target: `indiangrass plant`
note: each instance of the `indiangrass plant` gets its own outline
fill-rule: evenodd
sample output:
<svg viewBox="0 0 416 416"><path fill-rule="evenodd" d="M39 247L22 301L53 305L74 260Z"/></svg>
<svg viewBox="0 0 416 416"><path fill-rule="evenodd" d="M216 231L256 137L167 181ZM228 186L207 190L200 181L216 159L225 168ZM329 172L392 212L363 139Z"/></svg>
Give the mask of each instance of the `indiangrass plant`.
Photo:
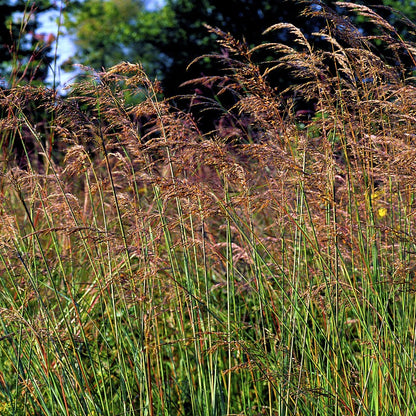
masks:
<svg viewBox="0 0 416 416"><path fill-rule="evenodd" d="M252 49L213 27L225 51L221 56L226 72L221 76L193 81L218 89L218 101L192 96L193 106L209 103L218 110L223 92L235 99L208 132L200 128L199 119L161 99L159 83L150 81L139 65L123 63L77 83L66 97L59 97L44 88L17 87L2 91L1 135L22 144L26 160L16 160L5 151L2 163L0 233L0 413L6 415L338 415L415 415L415 238L415 139L416 89L402 58L414 60L414 45L403 40L387 22L367 7L342 3L341 7L361 14L380 28L380 38L364 38L353 25L324 6L308 11L328 21L325 29L315 35L327 46L317 50L297 27L279 23L267 31L286 30L295 40L294 45L266 44ZM54 134L54 149L47 148L48 139L30 119L28 101L53 114L49 128ZM268 75L281 68L291 72L298 82L284 92L269 86ZM310 120L299 120L291 97L302 96L316 107ZM377 54L372 42L380 42L396 56L395 67ZM277 59L260 66L254 61L257 52L266 50ZM26 143L37 149L35 158Z"/></svg>

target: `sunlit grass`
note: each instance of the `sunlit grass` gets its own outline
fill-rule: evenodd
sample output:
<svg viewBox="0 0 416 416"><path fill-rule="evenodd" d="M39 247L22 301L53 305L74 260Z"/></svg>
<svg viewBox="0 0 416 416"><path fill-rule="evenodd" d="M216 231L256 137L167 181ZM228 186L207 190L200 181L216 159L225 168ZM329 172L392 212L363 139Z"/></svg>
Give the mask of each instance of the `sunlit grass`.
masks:
<svg viewBox="0 0 416 416"><path fill-rule="evenodd" d="M288 30L298 38L299 50L268 44L270 51L286 53L280 63L296 74L300 84L282 94L269 86L248 48L216 29L227 51L223 57L229 69L225 77L198 81L235 93L235 101L207 134L193 115L172 108L168 101L158 99L160 87L149 80L139 65L121 64L75 85L69 96L60 98L41 88L15 88L2 92L4 158L1 181L0 251L0 413L6 415L370 415L413 415L416 408L414 393L415 374L414 223L414 87L400 67L392 68L371 52L366 41L355 38L342 47L334 32L321 33L331 47L325 52L313 49L297 28L281 24L272 30ZM52 113L53 148L45 130L39 129L26 103L34 103ZM314 102L316 111L311 119L298 119L292 99L300 92ZM23 157L14 161L7 143L21 143ZM142 98L138 104L126 105L125 96ZM411 45L403 44L411 55ZM382 26L382 19L372 16Z"/></svg>

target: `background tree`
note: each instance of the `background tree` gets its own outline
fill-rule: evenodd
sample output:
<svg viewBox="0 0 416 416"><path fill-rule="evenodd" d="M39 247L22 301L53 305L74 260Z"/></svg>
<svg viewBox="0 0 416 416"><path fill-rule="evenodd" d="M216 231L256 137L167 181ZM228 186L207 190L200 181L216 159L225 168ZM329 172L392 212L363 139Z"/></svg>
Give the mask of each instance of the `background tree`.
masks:
<svg viewBox="0 0 416 416"><path fill-rule="evenodd" d="M186 68L192 60L201 55L220 51L215 41L216 36L208 32L204 24L219 28L247 41L250 45L255 45L265 40L262 34L265 28L277 22L298 19L303 6L293 1L242 0L167 0L164 6L154 11L147 10L141 0L88 0L74 3L68 10L66 26L76 39L78 50L75 59L96 69L110 66L124 60L135 62L140 61L150 75L156 76L162 80L166 96L177 94L179 85L193 76L199 76L202 70L209 71L212 66L206 59L201 66L195 65L189 73Z"/></svg>
<svg viewBox="0 0 416 416"><path fill-rule="evenodd" d="M55 2L44 0L35 1L13 0L0 0L0 86L3 90L1 92L0 117L9 114L8 99L3 100L6 94L13 95L14 87L29 84L36 86L45 84L50 65L54 58L51 46L55 39L53 35L39 32L39 19L42 14L56 7ZM18 132L0 128L0 159L11 161L16 159L22 167L26 165L27 161L26 155L30 155L32 162L36 163L42 158L40 149L27 129L22 129ZM22 99L18 104L25 112L28 122L35 126L40 138L52 152L53 144L53 132L48 125L53 114L45 110L44 102L48 97L45 90L35 94L36 89L28 88L25 93L21 95Z"/></svg>
<svg viewBox="0 0 416 416"><path fill-rule="evenodd" d="M179 85L186 80L208 74L215 69L215 62L206 59L194 65L187 70L189 63L198 56L219 52L221 48L216 42L216 36L208 32L204 25L215 27L230 33L236 38L240 40L244 39L250 47L275 38L276 34L265 37L262 32L268 27L279 22L294 22L298 25L303 26L308 25L308 21L300 16L305 5L295 1L279 0L275 1L261 0L226 0L168 0L166 5L172 12L173 16L169 25L161 28L162 36L154 37L149 39L158 51L169 58L165 63L163 84L168 96L175 94Z"/></svg>
<svg viewBox="0 0 416 416"><path fill-rule="evenodd" d="M166 7L153 12L146 9L144 0L88 0L70 2L66 8L65 19L65 25L70 35L74 37L77 50L75 55L67 61L68 69L73 62L80 63L98 70L112 66L123 61L135 62L140 61L146 62L146 69L152 73L158 72L160 58L147 39L160 33L160 27L168 26L166 12L170 11Z"/></svg>
<svg viewBox="0 0 416 416"><path fill-rule="evenodd" d="M142 62L149 75L161 78L166 96L172 96L184 91L177 87L187 80L215 72L217 68L215 62L207 58L187 69L190 62L199 56L220 51L220 46L215 42L216 36L205 29L204 24L221 28L224 32L229 32L238 39L243 39L251 46L257 45L263 42L281 40L287 42L287 32L272 33L267 36L262 35L267 27L280 22L287 22L295 24L307 33L312 33L326 22L304 17L301 12L312 1L280 0L166 0L164 6L154 11L149 11L142 0L86 0L72 3L68 11L67 26L76 39L78 50L75 59L96 69L108 67L121 61ZM415 14L410 1L375 0L370 3L398 7L405 13ZM388 11L378 10L384 16L398 23L399 19ZM335 2L328 0L324 2L315 1L316 7L323 3L336 9ZM371 25L367 25L365 19L361 18L360 27L371 32Z"/></svg>
<svg viewBox="0 0 416 416"><path fill-rule="evenodd" d="M38 33L39 25L39 15L56 6L53 2L45 0L35 2L19 0L15 1L5 0L0 0L0 75L3 87L19 82L45 81L48 72L48 68L53 59L51 55L51 44L54 39L52 35L46 35Z"/></svg>

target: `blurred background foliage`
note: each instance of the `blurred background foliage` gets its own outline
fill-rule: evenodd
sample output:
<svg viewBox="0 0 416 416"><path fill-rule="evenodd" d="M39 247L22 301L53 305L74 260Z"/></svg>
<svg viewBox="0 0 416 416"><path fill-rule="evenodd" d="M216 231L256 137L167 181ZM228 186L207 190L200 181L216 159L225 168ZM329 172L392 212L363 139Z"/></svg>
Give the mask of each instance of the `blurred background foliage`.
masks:
<svg viewBox="0 0 416 416"><path fill-rule="evenodd" d="M252 46L271 41L288 41L285 31L273 32L266 36L262 33L267 27L280 22L292 23L308 34L318 30L327 23L303 16L302 11L308 3L317 7L328 6L335 10L340 7L334 2L279 0L275 1L259 0L167 0L157 7L151 7L153 3L145 0L77 0L67 2L63 9L65 29L75 42L74 54L66 60L64 68L69 71L73 71L73 64L81 64L97 70L110 67L122 61L141 62L151 78L157 77L161 81L166 97L184 93L179 87L184 81L217 72L218 62L207 58L187 69L190 62L198 56L221 52L221 46L215 43L216 35L207 31L204 25L217 27ZM45 80L56 51L51 47L54 37L39 33L39 15L59 6L54 2L45 0L35 1L22 1L0 0L0 74L3 79L2 86L7 85L6 80L22 81ZM361 4L393 7L411 20L416 18L416 8L413 1L377 0ZM377 12L406 35L405 28L401 29L401 15L377 8ZM354 22L355 16L351 16L352 23L359 23L360 30L370 32L376 29L361 16L359 22ZM285 74L278 74L279 81L287 84L291 82ZM63 53L58 45L57 54ZM257 58L268 60L266 55Z"/></svg>
<svg viewBox="0 0 416 416"><path fill-rule="evenodd" d="M48 11L54 8L55 4L47 0L32 1L16 0L0 0L0 78L1 86L4 87L11 83L44 82L48 73L48 68L53 59L53 54L51 46L54 39L53 34L47 35L39 33L39 15Z"/></svg>
<svg viewBox="0 0 416 416"><path fill-rule="evenodd" d="M116 64L122 61L141 62L149 75L162 81L166 96L172 96L182 92L178 87L185 81L215 72L217 63L207 58L187 70L189 63L198 56L220 52L220 45L216 45L214 34L208 32L204 26L206 24L230 33L238 39L244 39L250 47L269 41L287 41L285 31L274 32L265 37L262 32L271 25L281 22L292 23L309 34L325 26L325 22L302 15L302 11L308 3L318 7L324 4L334 9L338 7L334 1L319 2L284 0L271 1L265 0L166 0L164 6L151 11L142 0L89 0L72 2L66 9L66 27L76 40L77 51L71 62L78 62L99 70ZM404 13L408 18L413 19L416 15L416 8L413 1L376 0L371 2L362 2L367 5L390 6ZM388 10L376 9L382 16L392 23L400 25L400 17ZM360 28L371 33L375 28L361 17ZM268 59L264 55L259 59Z"/></svg>

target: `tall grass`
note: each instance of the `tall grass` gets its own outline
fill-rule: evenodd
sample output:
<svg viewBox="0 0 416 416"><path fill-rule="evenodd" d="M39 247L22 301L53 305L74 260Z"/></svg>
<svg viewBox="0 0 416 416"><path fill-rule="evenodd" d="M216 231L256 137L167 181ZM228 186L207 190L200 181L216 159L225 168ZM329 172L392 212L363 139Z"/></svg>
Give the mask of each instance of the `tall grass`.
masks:
<svg viewBox="0 0 416 416"><path fill-rule="evenodd" d="M277 43L251 49L215 28L224 49L225 76L198 80L235 98L208 133L201 129L198 119L159 98L159 85L150 81L139 65L123 63L78 83L66 97L58 97L45 88L17 87L2 92L2 142L21 142L25 158L16 161L6 146L2 151L0 247L0 413L6 415L369 415L415 415L415 213L415 86L407 64L398 58L414 59L414 45L403 41L389 24L368 8L346 3L342 6L362 14L379 27L382 34L378 39L364 39L356 28L329 9L313 10L328 22L326 29L317 35L327 48L316 50L298 28L282 23L267 30L285 30L296 40L297 48ZM284 66L299 82L284 92L273 89L267 82L269 73ZM46 130L32 122L28 101L54 115ZM293 100L300 95L315 105L313 117L303 120ZM372 45L379 43L396 51L396 66L387 63ZM266 48L279 59L262 67L255 63L256 51ZM193 106L208 101L205 97L193 96ZM210 106L218 109L219 101L212 100Z"/></svg>

